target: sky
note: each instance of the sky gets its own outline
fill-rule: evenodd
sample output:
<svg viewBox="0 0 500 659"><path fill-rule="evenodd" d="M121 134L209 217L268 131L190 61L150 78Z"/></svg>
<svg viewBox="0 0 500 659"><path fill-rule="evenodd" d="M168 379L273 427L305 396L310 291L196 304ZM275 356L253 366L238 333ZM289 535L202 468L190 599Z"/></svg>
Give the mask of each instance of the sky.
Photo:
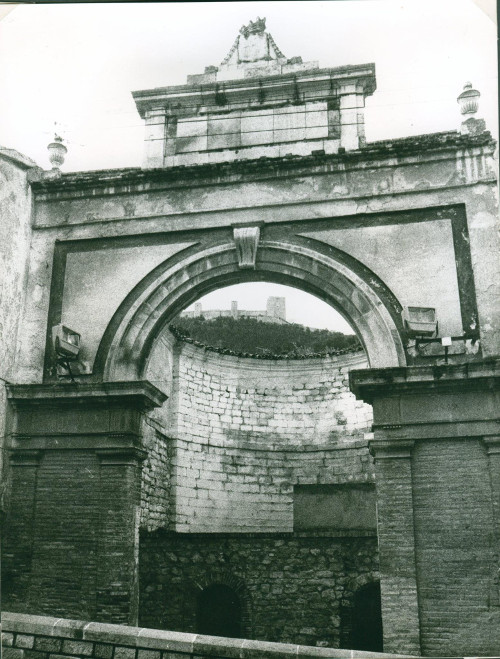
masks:
<svg viewBox="0 0 500 659"><path fill-rule="evenodd" d="M55 131L63 137L69 150L62 171L72 171L141 166L144 130L130 91L185 83L187 74L202 73L207 65L218 65L229 51L242 25L258 16L267 18L267 28L286 57L301 56L304 61L318 60L321 68L375 62L378 90L367 100L365 116L367 141L457 129L461 121L456 98L469 79L481 93L479 116L483 117L495 138L498 134L498 118L496 22L472 0L351 0L323 2L304 2L104 3L24 4L9 10L0 22L0 145L17 150L35 160L41 167L49 169L47 147ZM236 294L220 292L218 306ZM259 306L249 302L246 308L265 308L266 293ZM492 13L495 2L479 0ZM288 309L302 306L292 298Z"/></svg>

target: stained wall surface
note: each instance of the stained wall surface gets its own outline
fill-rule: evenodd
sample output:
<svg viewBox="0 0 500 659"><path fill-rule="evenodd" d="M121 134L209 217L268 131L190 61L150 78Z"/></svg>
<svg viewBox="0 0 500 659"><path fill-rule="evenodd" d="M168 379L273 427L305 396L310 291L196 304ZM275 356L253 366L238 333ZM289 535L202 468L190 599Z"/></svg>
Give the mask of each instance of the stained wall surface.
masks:
<svg viewBox="0 0 500 659"><path fill-rule="evenodd" d="M363 353L302 360L274 360L246 358L220 354L181 341L174 343L170 334L165 332L150 361L150 376L154 383L168 390L170 397L163 409L153 416L156 427L155 451L171 456L171 527L179 532L256 532L293 530L293 488L299 484L332 484L373 482L373 467L364 434L371 429L371 407L355 399L348 389L348 370L367 366ZM148 499L162 487L158 474L165 473L165 460L150 453L144 466L143 526L152 529L162 525L150 519Z"/></svg>
<svg viewBox="0 0 500 659"><path fill-rule="evenodd" d="M15 366L17 342L24 304L29 265L29 253L31 240L32 198L28 177L28 170L35 166L34 162L13 150L0 148L0 326L0 448L3 447L6 430L6 413L7 398L5 390L5 383L16 379ZM2 470L4 451L0 449L0 473ZM3 497L4 489L0 493L0 509L4 507ZM39 289L35 288L33 295L38 296Z"/></svg>
<svg viewBox="0 0 500 659"><path fill-rule="evenodd" d="M498 266L495 223L494 165L485 147L458 149L455 143L448 149L445 136L410 146L418 155L391 157L385 145L366 148L367 163L352 159L345 163L329 163L311 156L309 166L298 172L298 163L279 161L280 173L269 163L222 180L216 171L199 172L194 176L169 173L173 180L142 180L146 173L125 173L88 181L71 174L56 182L36 186L31 271L21 326L18 378L31 383L43 378L47 323L64 321L84 337L82 356L91 369L104 331L134 288L168 263L215 243L234 245L231 226L262 221L261 244L272 242L303 242L315 250L334 254L368 283L393 295L393 313L400 317L402 306L428 306L436 308L441 334L455 336L479 328L483 356L498 354ZM55 258L56 268L53 279L48 265ZM472 358L462 347L461 360ZM357 290L352 290L352 301L356 303ZM215 268L219 257L213 256L211 262ZM55 292L49 306L51 285Z"/></svg>

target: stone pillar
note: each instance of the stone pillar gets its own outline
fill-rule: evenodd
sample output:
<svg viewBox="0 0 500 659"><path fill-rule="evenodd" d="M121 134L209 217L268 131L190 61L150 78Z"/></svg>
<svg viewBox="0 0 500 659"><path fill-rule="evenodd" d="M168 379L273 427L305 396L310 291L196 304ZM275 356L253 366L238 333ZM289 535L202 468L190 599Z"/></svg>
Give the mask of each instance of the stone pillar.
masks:
<svg viewBox="0 0 500 659"><path fill-rule="evenodd" d="M402 440L380 441L370 441L370 450L375 458L377 497L377 522L380 557L384 651L393 653L420 654L419 614L418 610L413 509L411 455L414 442Z"/></svg>
<svg viewBox="0 0 500 659"><path fill-rule="evenodd" d="M364 99L363 92L357 88L356 83L341 86L339 91L340 101L340 147L344 148L346 151L359 149L361 143L364 139Z"/></svg>
<svg viewBox="0 0 500 659"><path fill-rule="evenodd" d="M156 168L164 166L164 160L166 144L167 130L167 122L166 111L163 107L158 109L148 110L145 117L145 137L144 168Z"/></svg>
<svg viewBox="0 0 500 659"><path fill-rule="evenodd" d="M494 556L495 560L493 571L490 594L490 599L492 606L500 607L500 436L492 436L483 439L487 452L490 483L492 495L493 531L495 542Z"/></svg>
<svg viewBox="0 0 500 659"><path fill-rule="evenodd" d="M137 576L141 462L145 454L142 445L143 412L163 403L167 397L148 382L119 382L115 383L75 383L44 385L9 385L9 398L15 413L15 431L9 439L12 488L9 513L9 531L4 540L4 556L9 556L8 569L23 578L15 580L3 603L6 608L64 617L132 624L137 622Z"/></svg>

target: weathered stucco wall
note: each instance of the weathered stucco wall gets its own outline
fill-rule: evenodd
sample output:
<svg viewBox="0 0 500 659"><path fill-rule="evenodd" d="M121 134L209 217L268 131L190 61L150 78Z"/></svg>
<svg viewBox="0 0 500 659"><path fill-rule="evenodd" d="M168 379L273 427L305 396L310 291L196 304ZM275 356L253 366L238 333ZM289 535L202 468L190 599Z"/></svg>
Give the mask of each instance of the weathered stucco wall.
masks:
<svg viewBox="0 0 500 659"><path fill-rule="evenodd" d="M14 367L19 329L23 312L29 263L31 232L32 199L30 186L28 182L28 171L36 164L15 151L0 148L0 327L0 449L3 449L6 427L6 398L5 383L15 379L16 375ZM3 498L4 488L0 486L0 509L4 506ZM0 474L2 472L4 451L0 450Z"/></svg>
<svg viewBox="0 0 500 659"><path fill-rule="evenodd" d="M317 359L293 360L264 360L224 355L182 342L173 343L171 333L164 332L153 352L147 377L171 397L152 417L167 439L149 441L168 445L171 458L171 510L155 522L143 511L143 525L150 529L165 526L170 522L178 532L280 531L293 529L293 487L298 484L328 484L373 482L373 467L364 435L371 427L371 408L354 398L348 389L348 370L366 367L366 359L362 353ZM150 454L145 464L144 476L148 481L143 508L149 510L146 500L166 486L156 473L164 475L166 467L160 456ZM169 506L164 490L159 496Z"/></svg>
<svg viewBox="0 0 500 659"><path fill-rule="evenodd" d="M214 242L232 242L232 226L261 221L261 241L305 237L345 258L348 267L361 263L368 285L379 286L371 277L373 272L403 305L436 306L441 334L459 335L470 326L467 304L474 306L470 291L475 291L484 356L499 353L500 340L496 323L500 293L496 287L500 277L497 255L495 174L490 145L463 147L459 137L448 134L401 146L402 141L369 146L347 156L307 156L278 161L234 163L234 173L214 166L159 173L130 170L100 175L66 175L58 181L35 184L35 227L27 301L22 322L19 379L34 382L42 377L54 241L60 240L55 277L61 282L54 295L52 320L62 316L82 334L86 358L91 363L104 328L133 286L160 263L197 243L201 249ZM447 211L450 206L464 209L465 228ZM102 302L101 289L109 293ZM388 267L396 257L397 267Z"/></svg>
<svg viewBox="0 0 500 659"><path fill-rule="evenodd" d="M81 360L88 363L88 369L92 370L94 358L102 336L115 311L134 287L157 266L189 244L168 244L106 248L67 254L61 313L61 322L82 335L82 343Z"/></svg>

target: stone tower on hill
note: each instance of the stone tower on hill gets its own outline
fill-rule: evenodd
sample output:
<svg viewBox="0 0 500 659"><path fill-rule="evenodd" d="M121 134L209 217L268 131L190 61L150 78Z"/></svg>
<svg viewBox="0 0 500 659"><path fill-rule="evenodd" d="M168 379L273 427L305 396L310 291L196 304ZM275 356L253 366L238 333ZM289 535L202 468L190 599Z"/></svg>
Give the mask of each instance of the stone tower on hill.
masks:
<svg viewBox="0 0 500 659"><path fill-rule="evenodd" d="M231 301L231 310L215 310L213 309L203 310L201 302L195 303L193 310L181 312L181 317L192 318L203 316L207 320L211 320L218 317L249 318L255 318L265 322L282 323L286 322L286 298L282 297L271 296L267 298L266 310L254 310L238 309L238 305L237 301Z"/></svg>

